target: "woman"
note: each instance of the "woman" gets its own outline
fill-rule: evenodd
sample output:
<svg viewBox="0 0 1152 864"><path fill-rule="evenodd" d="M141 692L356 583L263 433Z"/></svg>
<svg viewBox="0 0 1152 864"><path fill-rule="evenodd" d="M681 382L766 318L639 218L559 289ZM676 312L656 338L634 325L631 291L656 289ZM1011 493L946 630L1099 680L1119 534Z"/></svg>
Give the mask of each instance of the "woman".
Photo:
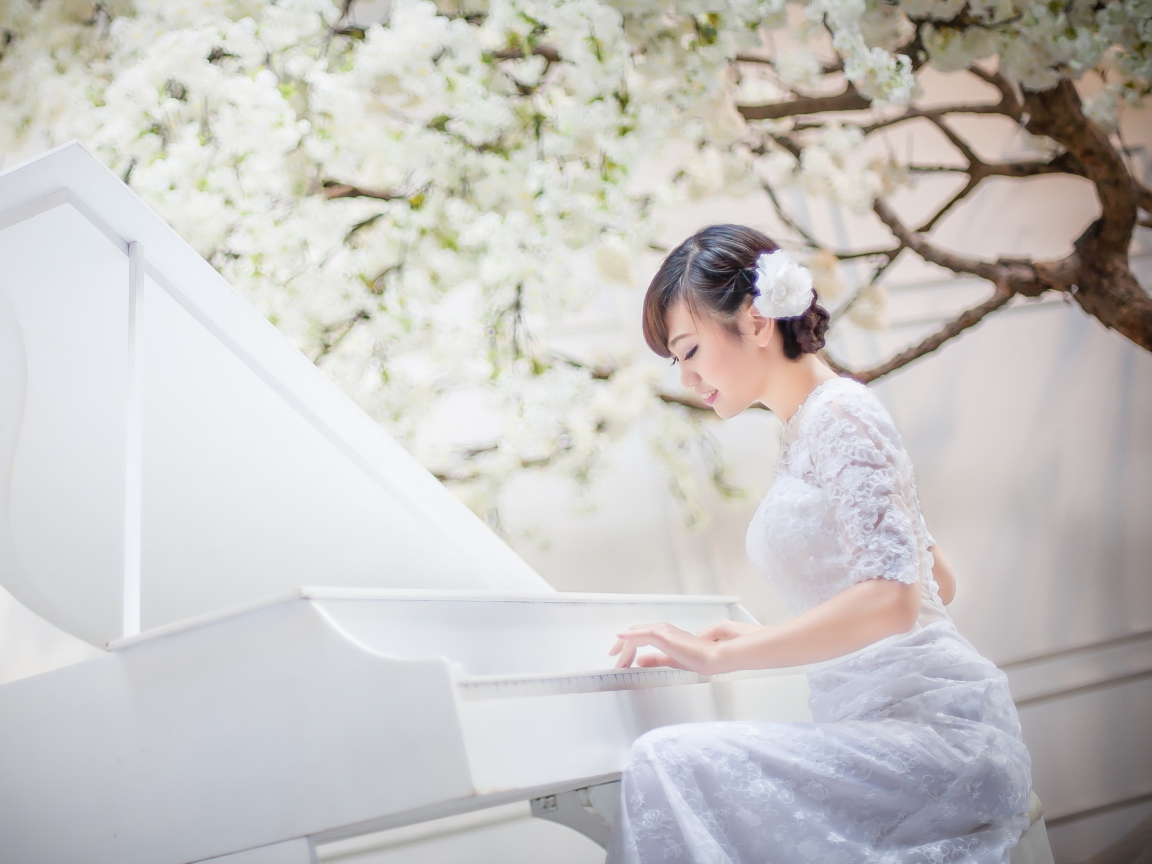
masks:
<svg viewBox="0 0 1152 864"><path fill-rule="evenodd" d="M726 620L694 636L666 623L633 626L611 648L620 665L673 666L708 674L813 663L853 655L809 675L813 723L721 722L664 727L637 740L622 778L622 803L609 849L608 862L741 862L745 864L900 862L1002 863L1028 823L1030 764L1004 674L960 636L943 606L954 596L954 579L921 517L910 463L889 415L867 387L836 375L818 357L829 316L816 302L809 274L758 230L720 224L698 232L666 257L645 298L644 328L649 347L681 366L681 379L724 419L759 401L785 422L774 482L750 523L746 544L751 561L784 595L796 617L780 625L755 626ZM636 656L647 645L660 653Z"/></svg>

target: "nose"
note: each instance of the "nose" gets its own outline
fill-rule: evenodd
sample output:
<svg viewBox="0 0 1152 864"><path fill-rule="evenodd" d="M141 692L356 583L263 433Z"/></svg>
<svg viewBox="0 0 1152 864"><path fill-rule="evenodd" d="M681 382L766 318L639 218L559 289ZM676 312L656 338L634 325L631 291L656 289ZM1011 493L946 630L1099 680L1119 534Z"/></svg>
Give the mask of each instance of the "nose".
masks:
<svg viewBox="0 0 1152 864"><path fill-rule="evenodd" d="M682 387L689 389L693 387L695 383L701 380L700 376L694 371L688 368L686 363L679 363L680 369L680 379Z"/></svg>

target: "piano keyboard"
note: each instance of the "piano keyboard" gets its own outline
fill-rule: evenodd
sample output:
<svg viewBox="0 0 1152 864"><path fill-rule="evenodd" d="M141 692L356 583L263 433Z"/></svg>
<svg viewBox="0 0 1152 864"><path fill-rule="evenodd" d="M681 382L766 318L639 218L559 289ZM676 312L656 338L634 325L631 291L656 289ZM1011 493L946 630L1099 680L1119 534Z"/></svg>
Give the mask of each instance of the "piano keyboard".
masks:
<svg viewBox="0 0 1152 864"><path fill-rule="evenodd" d="M457 683L459 698L470 701L640 689L692 684L713 683L792 674L797 673L796 669L771 669L742 671L709 676L683 670L667 668L647 669L630 668L604 670L578 674L499 676L470 676L459 679Z"/></svg>

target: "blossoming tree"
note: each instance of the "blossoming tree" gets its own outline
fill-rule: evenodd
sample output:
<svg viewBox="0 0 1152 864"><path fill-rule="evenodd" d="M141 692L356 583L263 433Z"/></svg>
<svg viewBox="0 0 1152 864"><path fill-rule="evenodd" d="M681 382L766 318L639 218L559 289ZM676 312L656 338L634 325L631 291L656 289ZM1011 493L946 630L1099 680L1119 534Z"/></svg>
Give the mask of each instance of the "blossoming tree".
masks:
<svg viewBox="0 0 1152 864"><path fill-rule="evenodd" d="M245 295L440 476L468 491L479 510L491 506L502 483L517 472L543 466L583 479L596 465L605 441L644 421L661 423L655 440L673 469L674 486L689 498L689 450L701 433L691 399L661 391L651 365L627 354L575 357L541 334L588 303L600 278L635 285L634 258L653 243L655 209L678 202L709 174L726 189L761 189L827 292L841 259L869 261L873 273L836 310L863 321L886 271L903 254L988 281L989 297L875 369L844 370L867 382L920 358L1018 296L1061 291L1110 328L1152 351L1152 300L1133 276L1128 251L1137 226L1152 227L1152 192L1131 173L1113 136L1117 108L1142 101L1152 86L1152 3L1008 0L726 0L439 0L365 0L10 0L0 8L0 126L9 149L80 139L151 204ZM1102 203L1069 254L1057 260L985 260L951 252L932 239L935 226L987 178L1056 174L1088 178ZM793 184L880 219L893 239L877 249L833 249L782 208L779 191ZM951 124L956 115L1002 115L1037 137L1036 157L1002 163L983 160ZM958 166L856 158L864 143L912 123L934 125L962 158ZM920 225L903 218L887 199L909 177L960 172L966 180ZM918 105L918 79L927 69L976 77L997 96L982 102L926 107ZM1103 80L1104 90L1087 105L1072 82L1089 73ZM643 176L640 168L667 165L664 176Z"/></svg>

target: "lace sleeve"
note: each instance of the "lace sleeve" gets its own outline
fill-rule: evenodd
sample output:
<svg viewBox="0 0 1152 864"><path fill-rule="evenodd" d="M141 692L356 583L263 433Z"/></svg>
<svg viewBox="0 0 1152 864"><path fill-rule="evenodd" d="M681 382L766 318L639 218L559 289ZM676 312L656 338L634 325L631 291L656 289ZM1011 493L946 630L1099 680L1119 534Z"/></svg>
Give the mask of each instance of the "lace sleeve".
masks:
<svg viewBox="0 0 1152 864"><path fill-rule="evenodd" d="M901 440L886 411L870 392L862 389L859 393L841 391L839 398L826 401L810 419L811 455L815 477L830 499L848 562L850 584L874 578L889 578L910 584L919 581L917 538L913 521L922 519L914 501L906 500Z"/></svg>
<svg viewBox="0 0 1152 864"><path fill-rule="evenodd" d="M921 523L926 541L926 545L930 547L935 545L936 543L935 539L928 529L926 523L921 514Z"/></svg>

